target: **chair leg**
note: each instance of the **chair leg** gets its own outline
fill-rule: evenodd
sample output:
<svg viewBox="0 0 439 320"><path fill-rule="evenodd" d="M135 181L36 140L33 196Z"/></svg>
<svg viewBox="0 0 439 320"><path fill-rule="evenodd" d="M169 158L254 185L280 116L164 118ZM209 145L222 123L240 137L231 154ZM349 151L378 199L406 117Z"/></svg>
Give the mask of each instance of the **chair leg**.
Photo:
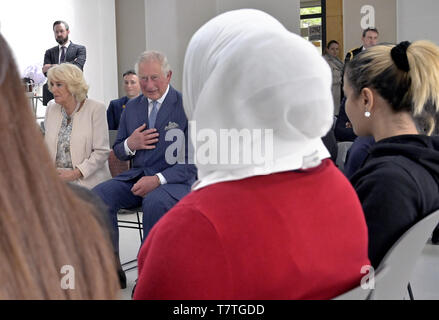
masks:
<svg viewBox="0 0 439 320"><path fill-rule="evenodd" d="M142 228L143 228L141 223L140 220L139 211L136 212L137 217L137 221L139 233L140 238L140 242L141 244L143 239Z"/></svg>
<svg viewBox="0 0 439 320"><path fill-rule="evenodd" d="M410 300L414 300L413 292L412 291L411 285L412 284L408 283L408 286L407 286L409 294Z"/></svg>

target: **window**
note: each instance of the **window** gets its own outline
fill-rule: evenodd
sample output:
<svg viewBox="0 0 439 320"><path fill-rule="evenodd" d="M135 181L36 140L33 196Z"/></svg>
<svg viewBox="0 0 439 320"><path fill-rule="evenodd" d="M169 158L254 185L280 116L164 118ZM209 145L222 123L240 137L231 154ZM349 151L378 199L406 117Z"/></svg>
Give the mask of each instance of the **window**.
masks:
<svg viewBox="0 0 439 320"><path fill-rule="evenodd" d="M322 54L324 42L326 44L326 1L324 0L319 1L311 0L301 0L300 18L301 20L300 26L301 28L301 36L310 41L318 48Z"/></svg>

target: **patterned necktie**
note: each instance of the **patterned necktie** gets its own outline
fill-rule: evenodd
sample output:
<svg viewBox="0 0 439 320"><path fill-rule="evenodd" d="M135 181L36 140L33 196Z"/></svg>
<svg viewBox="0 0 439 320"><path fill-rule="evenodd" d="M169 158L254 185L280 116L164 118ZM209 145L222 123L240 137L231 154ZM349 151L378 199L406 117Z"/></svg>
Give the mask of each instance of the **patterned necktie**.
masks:
<svg viewBox="0 0 439 320"><path fill-rule="evenodd" d="M66 58L65 56L66 48L67 47L63 46L60 48L62 49L61 54L60 60L60 64L65 62L65 58Z"/></svg>
<svg viewBox="0 0 439 320"><path fill-rule="evenodd" d="M157 101L153 101L153 107L151 112L149 116L148 123L149 127L148 127L149 129L154 128L157 115L158 112L157 105L158 102Z"/></svg>

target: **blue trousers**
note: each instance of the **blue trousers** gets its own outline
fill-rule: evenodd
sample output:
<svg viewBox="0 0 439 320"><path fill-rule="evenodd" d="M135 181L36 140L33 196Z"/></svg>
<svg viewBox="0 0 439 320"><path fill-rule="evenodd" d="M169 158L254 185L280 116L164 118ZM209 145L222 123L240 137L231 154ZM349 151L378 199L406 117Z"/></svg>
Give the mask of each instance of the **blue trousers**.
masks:
<svg viewBox="0 0 439 320"><path fill-rule="evenodd" d="M111 231L114 248L116 252L119 252L119 234L117 218L117 212L121 209L128 209L142 206L143 216L143 240L147 238L148 233L159 219L179 201L175 199L171 196L160 186L149 193L143 198L132 194L131 189L137 181L122 181L111 179L96 186L92 191L100 197L107 206L111 221L112 229Z"/></svg>

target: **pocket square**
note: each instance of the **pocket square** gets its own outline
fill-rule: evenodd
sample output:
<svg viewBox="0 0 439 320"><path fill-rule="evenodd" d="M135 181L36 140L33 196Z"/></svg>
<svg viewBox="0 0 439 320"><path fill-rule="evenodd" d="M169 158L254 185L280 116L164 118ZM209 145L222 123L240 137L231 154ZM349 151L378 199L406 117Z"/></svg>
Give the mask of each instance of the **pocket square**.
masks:
<svg viewBox="0 0 439 320"><path fill-rule="evenodd" d="M177 123L173 122L169 122L167 126L166 125L165 130L169 130L171 129L178 128L179 126Z"/></svg>

